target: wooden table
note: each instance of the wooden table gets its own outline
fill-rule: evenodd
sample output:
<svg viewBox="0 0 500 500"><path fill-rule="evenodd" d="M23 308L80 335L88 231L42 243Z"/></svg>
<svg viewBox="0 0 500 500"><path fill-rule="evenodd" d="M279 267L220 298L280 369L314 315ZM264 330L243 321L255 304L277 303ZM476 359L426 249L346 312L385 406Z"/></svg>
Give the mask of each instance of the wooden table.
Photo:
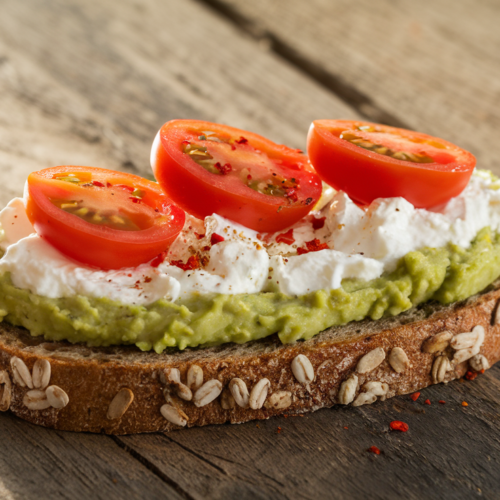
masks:
<svg viewBox="0 0 500 500"><path fill-rule="evenodd" d="M500 172L500 55L499 4L493 0L478 1L340 0L198 0L123 0L116 2L97 0L1 0L0 15L0 206L21 192L28 172L60 164L96 165L151 176L148 163L151 141L162 123L173 118L201 118L246 128L292 146L304 148L308 125L316 118L363 118L416 129L449 139L473 151L480 166ZM209 427L162 434L115 437L57 432L30 425L7 414L0 414L0 498L104 498L240 498L498 498L500 494L500 369L495 367L473 381L458 381L425 389L416 403L407 396L358 408L332 408L301 417L276 418L263 422ZM390 432L387 424L394 419L404 420L411 428L406 434ZM373 444L383 452L378 456L366 451Z"/></svg>

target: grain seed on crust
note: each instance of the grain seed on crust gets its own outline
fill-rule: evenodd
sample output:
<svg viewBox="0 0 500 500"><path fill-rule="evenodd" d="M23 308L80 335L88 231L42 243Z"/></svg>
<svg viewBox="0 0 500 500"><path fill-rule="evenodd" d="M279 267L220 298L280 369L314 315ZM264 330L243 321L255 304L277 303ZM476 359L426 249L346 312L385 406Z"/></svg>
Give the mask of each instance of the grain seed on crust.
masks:
<svg viewBox="0 0 500 500"><path fill-rule="evenodd" d="M500 324L500 301L498 301L494 312L493 320L492 322L493 326Z"/></svg>
<svg viewBox="0 0 500 500"><path fill-rule="evenodd" d="M191 365L187 373L187 385L193 392L200 388L203 384L203 371L201 367L197 365Z"/></svg>
<svg viewBox="0 0 500 500"><path fill-rule="evenodd" d="M289 391L278 391L269 396L264 406L269 409L273 409L275 410L288 408L292 403L292 393Z"/></svg>
<svg viewBox="0 0 500 500"><path fill-rule="evenodd" d="M446 356L442 355L435 358L434 362L432 366L431 373L433 381L435 384L444 382L447 372L451 369L451 365L449 360Z"/></svg>
<svg viewBox="0 0 500 500"><path fill-rule="evenodd" d="M47 388L45 392L48 400L51 406L56 409L61 409L65 407L69 402L69 397L65 391L56 385L52 385Z"/></svg>
<svg viewBox="0 0 500 500"><path fill-rule="evenodd" d="M340 404L346 405L351 403L354 399L356 392L358 384L358 378L354 373L347 380L343 381L340 387L338 398Z"/></svg>
<svg viewBox="0 0 500 500"><path fill-rule="evenodd" d="M443 331L425 340L422 346L422 352L433 354L443 352L448 346L453 336L453 333L449 331Z"/></svg>
<svg viewBox="0 0 500 500"><path fill-rule="evenodd" d="M12 393L12 389L10 377L7 371L3 370L0 373L0 411L7 411L10 407L11 397Z"/></svg>
<svg viewBox="0 0 500 500"><path fill-rule="evenodd" d="M190 388L184 384L180 382L179 382L175 384L176 388L176 392L178 396L182 399L186 401L191 401L193 397L193 396L192 392Z"/></svg>
<svg viewBox="0 0 500 500"><path fill-rule="evenodd" d="M14 381L22 387L28 387L29 389L33 389L32 377L29 370L23 360L15 356L11 358L10 362L13 374Z"/></svg>
<svg viewBox="0 0 500 500"><path fill-rule="evenodd" d="M470 347L457 350L454 354L453 360L453 364L457 365L464 361L471 359L475 355L479 354L481 347L484 342L485 334L484 328L480 325L476 325L473 329L471 333L473 333L475 340L474 344Z"/></svg>
<svg viewBox="0 0 500 500"><path fill-rule="evenodd" d="M110 420L120 419L126 412L134 399L134 394L130 389L126 388L120 389L111 402L108 408L107 417Z"/></svg>
<svg viewBox="0 0 500 500"><path fill-rule="evenodd" d="M474 346L478 340L480 333L475 327L471 332L466 332L458 334L453 337L450 342L451 347L456 350L468 349Z"/></svg>
<svg viewBox="0 0 500 500"><path fill-rule="evenodd" d="M235 400L231 392L227 386L222 392L220 401L222 409L229 410L235 408L236 404Z"/></svg>
<svg viewBox="0 0 500 500"><path fill-rule="evenodd" d="M240 407L244 408L248 407L249 399L249 392L246 383L242 379L238 378L233 378L229 384L229 389L236 403Z"/></svg>
<svg viewBox="0 0 500 500"><path fill-rule="evenodd" d="M351 405L355 407L360 406L367 404L371 404L374 403L377 399L377 395L367 392L369 393L364 392L366 393L360 393L353 403Z"/></svg>
<svg viewBox="0 0 500 500"><path fill-rule="evenodd" d="M51 374L51 366L49 361L45 359L38 359L34 364L32 372L32 376L33 388L43 390L49 385Z"/></svg>
<svg viewBox="0 0 500 500"><path fill-rule="evenodd" d="M193 400L195 405L198 407L202 407L212 402L219 396L222 391L222 383L215 379L205 382L195 393Z"/></svg>
<svg viewBox="0 0 500 500"><path fill-rule="evenodd" d="M41 390L35 389L36 390L31 390L26 393L23 398L23 404L30 410L43 410L49 408L51 405L47 397L46 392Z"/></svg>
<svg viewBox="0 0 500 500"><path fill-rule="evenodd" d="M256 410L262 408L267 397L268 392L270 388L270 382L267 378L263 378L253 387L250 393L249 400L249 405L251 409Z"/></svg>
<svg viewBox="0 0 500 500"><path fill-rule="evenodd" d="M188 420L189 420L186 414L181 410L169 404L166 404L161 407L160 411L163 417L169 422L175 425L183 427L187 424Z"/></svg>
<svg viewBox="0 0 500 500"><path fill-rule="evenodd" d="M484 355L478 354L469 359L469 363L472 369L478 372L489 369L490 365L487 359Z"/></svg>
<svg viewBox="0 0 500 500"><path fill-rule="evenodd" d="M160 372L160 381L165 384L172 383L179 383L180 381L180 373L179 369L175 368L168 368Z"/></svg>
<svg viewBox="0 0 500 500"><path fill-rule="evenodd" d="M362 357L359 361L356 368L357 372L362 374L367 373L373 370L379 366L384 360L386 355L384 349L380 347L378 347L369 352Z"/></svg>
<svg viewBox="0 0 500 500"><path fill-rule="evenodd" d="M386 399L386 396L389 390L389 387L387 383L376 381L369 381L363 385L363 390L368 393L374 394L375 396L380 397L382 401Z"/></svg>
<svg viewBox="0 0 500 500"><path fill-rule="evenodd" d="M394 347L391 351L389 357L389 363L392 368L398 373L404 372L409 366L409 360L407 355L405 351L400 347Z"/></svg>
<svg viewBox="0 0 500 500"><path fill-rule="evenodd" d="M302 354L298 354L293 360L291 364L291 368L294 375L298 382L302 384L308 384L313 381L315 376L313 367L308 357Z"/></svg>

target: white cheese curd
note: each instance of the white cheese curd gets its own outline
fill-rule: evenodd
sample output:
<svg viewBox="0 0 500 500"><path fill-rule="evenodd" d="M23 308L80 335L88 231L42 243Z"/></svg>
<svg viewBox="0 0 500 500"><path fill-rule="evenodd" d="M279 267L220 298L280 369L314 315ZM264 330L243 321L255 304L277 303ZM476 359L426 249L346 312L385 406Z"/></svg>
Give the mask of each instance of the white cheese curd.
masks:
<svg viewBox="0 0 500 500"><path fill-rule="evenodd" d="M359 255L347 255L338 251L326 249L292 257L275 256L271 258L272 277L273 281L282 293L293 296L300 295L322 289L326 290L340 288L343 278L356 277L367 281L379 277L383 271L383 264L377 260L365 258Z"/></svg>
<svg viewBox="0 0 500 500"><path fill-rule="evenodd" d="M27 216L23 198L15 198L8 203L8 204L0 213L0 226L2 230L0 242L0 248L4 250L9 246L17 242L21 239L35 232L34 229Z"/></svg>
<svg viewBox="0 0 500 500"><path fill-rule="evenodd" d="M194 292L198 292L202 294L213 293L229 294L250 293L257 293L263 290L268 278L269 258L267 253L261 246L260 250L248 243L228 240L213 245L209 252L209 262L205 269L185 271L175 266L164 263L159 266L160 270L176 278L181 285L181 296L186 296Z"/></svg>
<svg viewBox="0 0 500 500"><path fill-rule="evenodd" d="M81 295L99 298L105 297L122 303L144 305L160 299L176 300L180 292L180 285L177 280L146 264L134 268L108 271L102 271L87 267L66 257L36 234L22 239L9 247L5 255L0 261L0 273L10 272L13 284L17 287L48 298L60 298Z"/></svg>
<svg viewBox="0 0 500 500"><path fill-rule="evenodd" d="M378 199L365 209L359 207L343 192L329 192L321 204L323 208L310 214L293 226L275 234L263 235L215 214L202 221L188 215L183 230L168 251L165 262L156 268L147 263L130 270L100 271L72 261L32 232L22 199L16 197L0 214L0 221L3 231L0 247L8 250L0 262L0 273L9 272L15 286L51 298L67 297L78 294L95 297L105 297L125 303L147 305L161 298L173 301L194 294L222 293L226 294L255 293L275 288L288 295L301 295L320 289L336 289L345 278L374 279L395 268L399 259L409 252L426 247L438 247L453 243L467 248L479 230L489 225L493 231L500 231L500 181L493 181L489 173L475 172L465 190L442 207L431 210L418 209L402 198ZM189 270L187 263L193 255L203 264L202 268ZM319 244L322 250L309 251Z"/></svg>

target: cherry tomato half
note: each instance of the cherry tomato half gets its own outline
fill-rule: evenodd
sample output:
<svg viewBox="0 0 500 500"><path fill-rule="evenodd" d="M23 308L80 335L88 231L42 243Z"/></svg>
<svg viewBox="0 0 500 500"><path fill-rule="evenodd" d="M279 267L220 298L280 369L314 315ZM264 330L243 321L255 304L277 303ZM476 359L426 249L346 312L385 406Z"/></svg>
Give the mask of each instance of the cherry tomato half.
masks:
<svg viewBox="0 0 500 500"><path fill-rule="evenodd" d="M403 197L418 208L428 208L437 206L460 194L468 183L476 162L475 157L470 153L446 141L424 134L403 129L365 122L336 120L316 120L311 126L308 136L308 152L311 163L324 181L336 189L344 191L355 201L361 204L370 204L375 198Z"/></svg>
<svg viewBox="0 0 500 500"><path fill-rule="evenodd" d="M189 213L200 218L216 213L257 231L274 232L294 224L309 212L321 195L322 188L320 179L308 164L307 157L298 151L275 143L259 135L235 128L213 123L194 120L174 120L164 124L153 144L151 162L156 178L168 196Z"/></svg>
<svg viewBox="0 0 500 500"><path fill-rule="evenodd" d="M135 266L148 261L167 249L182 229L186 215L168 199L157 184L137 176L120 172L90 167L72 166L59 166L29 174L26 195L27 214L37 233L64 254L80 262L103 269L116 269Z"/></svg>

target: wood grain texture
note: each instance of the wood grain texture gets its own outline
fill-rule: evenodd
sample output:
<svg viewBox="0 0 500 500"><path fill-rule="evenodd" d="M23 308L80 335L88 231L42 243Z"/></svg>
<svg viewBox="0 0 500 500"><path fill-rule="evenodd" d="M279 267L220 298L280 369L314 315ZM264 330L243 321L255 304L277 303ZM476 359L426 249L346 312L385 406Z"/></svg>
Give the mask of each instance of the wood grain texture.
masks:
<svg viewBox="0 0 500 500"><path fill-rule="evenodd" d="M328 86L338 91L366 117L375 121L386 118L414 129L447 139L471 151L477 156L479 166L500 172L498 130L500 126L500 109L497 105L500 98L500 32L498 28L500 5L492 0L481 2L466 0L459 2L426 0L418 2L386 0L379 1L319 0L301 2L254 0L205 0L209 4L221 9L238 22L240 26L257 38L267 40L275 50L313 73ZM325 109L323 118L342 118Z"/></svg>
<svg viewBox="0 0 500 500"><path fill-rule="evenodd" d="M176 2L127 1L117 4L97 1L27 0L3 0L0 21L0 172L8 182L0 194L0 204L5 204L14 194L20 194L28 172L45 167L64 164L92 165L138 172L150 176L149 155L151 143L158 129L165 121L175 118L196 118L222 122L257 132L296 147L305 148L305 135L311 121L326 108L333 113L355 117L356 113L335 96L275 56L264 51L209 9L193 1Z"/></svg>

